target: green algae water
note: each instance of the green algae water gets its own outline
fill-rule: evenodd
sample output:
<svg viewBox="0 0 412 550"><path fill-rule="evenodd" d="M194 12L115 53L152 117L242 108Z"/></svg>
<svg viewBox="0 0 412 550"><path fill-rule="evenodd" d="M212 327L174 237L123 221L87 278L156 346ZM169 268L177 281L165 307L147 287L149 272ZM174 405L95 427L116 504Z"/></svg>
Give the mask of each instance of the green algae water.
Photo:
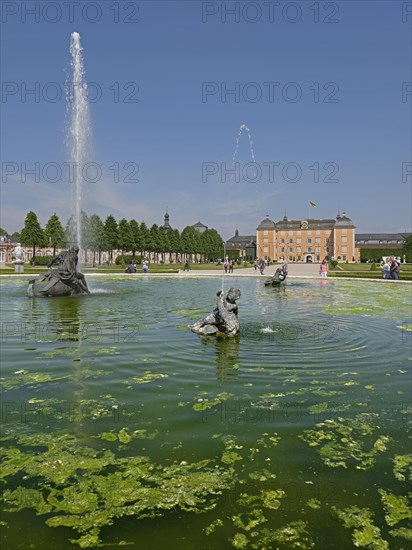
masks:
<svg viewBox="0 0 412 550"><path fill-rule="evenodd" d="M232 277L229 282L243 293L238 303L241 332L235 339L203 339L188 331L187 326L213 309L220 284L216 279L88 278L92 296L28 300L26 293L27 281L3 278L1 289L2 331L2 497L1 548L50 550L95 547L168 550L340 548L405 549L410 547L412 462L410 433L411 405L411 286L403 285L323 280L289 281L283 288L265 288L260 280Z"/></svg>

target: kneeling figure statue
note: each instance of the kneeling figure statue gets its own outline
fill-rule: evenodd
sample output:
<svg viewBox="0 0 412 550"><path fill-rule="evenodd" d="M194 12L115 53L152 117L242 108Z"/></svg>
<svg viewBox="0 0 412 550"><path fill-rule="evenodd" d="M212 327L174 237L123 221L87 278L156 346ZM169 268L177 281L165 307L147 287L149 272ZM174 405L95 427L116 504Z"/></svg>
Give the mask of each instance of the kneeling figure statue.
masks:
<svg viewBox="0 0 412 550"><path fill-rule="evenodd" d="M49 270L44 274L39 275L37 278L29 281L28 292L29 298L36 295L45 296L69 296L85 294L90 294L84 275L77 270L79 247L74 246L68 250L63 251L49 262L48 266ZM46 283L37 293L34 286L36 282ZM58 264L56 269L51 267L56 264Z"/></svg>
<svg viewBox="0 0 412 550"><path fill-rule="evenodd" d="M190 325L191 330L197 334L201 335L234 336L239 332L238 307L235 301L240 298L241 294L240 289L230 288L225 296L221 289L217 294L218 298L217 307L206 317Z"/></svg>

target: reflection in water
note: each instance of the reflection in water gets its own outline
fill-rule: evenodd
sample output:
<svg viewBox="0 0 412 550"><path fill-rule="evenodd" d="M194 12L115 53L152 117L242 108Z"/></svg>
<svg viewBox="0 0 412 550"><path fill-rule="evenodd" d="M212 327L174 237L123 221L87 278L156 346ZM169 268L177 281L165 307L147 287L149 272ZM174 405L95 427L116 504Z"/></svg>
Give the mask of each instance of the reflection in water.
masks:
<svg viewBox="0 0 412 550"><path fill-rule="evenodd" d="M240 338L239 335L229 338L220 337L212 338L203 338L202 342L205 347L214 347L216 355L216 372L218 380L223 380L232 379L237 376L237 372L239 368L238 358Z"/></svg>
<svg viewBox="0 0 412 550"><path fill-rule="evenodd" d="M66 341L81 342L83 335L84 329L81 325L79 317L82 297L61 297L59 298L52 298L48 300L50 311L50 316L52 321L48 332L54 335L53 341Z"/></svg>
<svg viewBox="0 0 412 550"><path fill-rule="evenodd" d="M273 286L267 287L261 284L259 284L256 289L256 297L257 303L259 307L259 311L261 315L265 315L269 311L273 311L273 305L276 304L276 309L281 308L284 300L288 298L288 293L286 285Z"/></svg>

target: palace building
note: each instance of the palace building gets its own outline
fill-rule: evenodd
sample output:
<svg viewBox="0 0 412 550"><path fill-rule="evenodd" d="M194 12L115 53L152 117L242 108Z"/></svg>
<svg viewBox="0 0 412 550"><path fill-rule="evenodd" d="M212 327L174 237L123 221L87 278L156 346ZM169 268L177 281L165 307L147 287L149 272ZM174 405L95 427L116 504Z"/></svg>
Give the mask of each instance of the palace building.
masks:
<svg viewBox="0 0 412 550"><path fill-rule="evenodd" d="M313 219L291 220L286 216L280 221L274 222L268 216L257 226L256 251L257 256L265 259L279 261L285 259L290 262L321 262L324 258L328 261L332 259L351 262L359 261L359 249L355 248L355 226L352 220L344 213L338 214L335 219Z"/></svg>

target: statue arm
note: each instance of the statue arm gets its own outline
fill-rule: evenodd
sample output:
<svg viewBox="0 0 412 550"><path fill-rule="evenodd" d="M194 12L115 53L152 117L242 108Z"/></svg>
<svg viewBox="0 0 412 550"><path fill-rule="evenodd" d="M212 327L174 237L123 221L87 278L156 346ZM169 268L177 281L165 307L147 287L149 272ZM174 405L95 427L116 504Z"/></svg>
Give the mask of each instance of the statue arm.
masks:
<svg viewBox="0 0 412 550"><path fill-rule="evenodd" d="M58 256L56 256L50 260L50 261L47 265L47 267L50 267L59 261L60 261L61 257L60 253Z"/></svg>

